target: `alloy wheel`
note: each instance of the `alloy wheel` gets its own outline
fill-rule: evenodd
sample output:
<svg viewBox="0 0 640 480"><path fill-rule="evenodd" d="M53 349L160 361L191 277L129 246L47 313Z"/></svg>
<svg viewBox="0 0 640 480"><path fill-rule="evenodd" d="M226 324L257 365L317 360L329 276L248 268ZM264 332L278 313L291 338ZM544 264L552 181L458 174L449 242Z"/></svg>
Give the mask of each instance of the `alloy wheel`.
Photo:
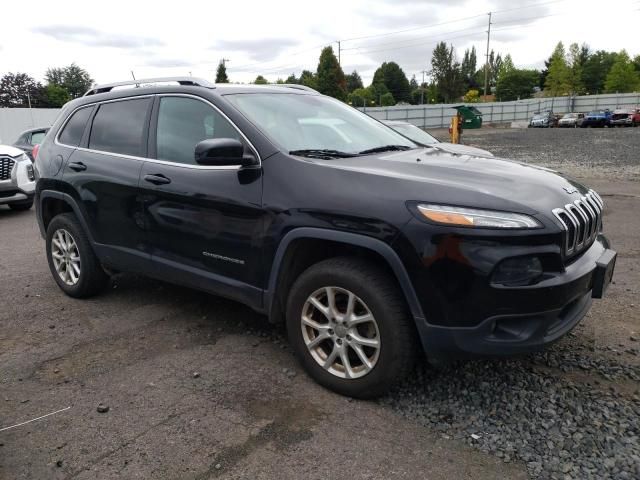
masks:
<svg viewBox="0 0 640 480"><path fill-rule="evenodd" d="M363 300L350 291L339 287L324 287L312 293L304 303L301 318L301 327L304 342L309 352L316 362L326 371L340 378L351 379L362 377L371 372L378 361L381 345L379 329L374 316Z"/></svg>
<svg viewBox="0 0 640 480"><path fill-rule="evenodd" d="M72 286L78 283L81 271L81 261L78 247L72 235L66 229L59 229L54 232L51 242L51 254L55 270L63 282L68 285Z"/></svg>

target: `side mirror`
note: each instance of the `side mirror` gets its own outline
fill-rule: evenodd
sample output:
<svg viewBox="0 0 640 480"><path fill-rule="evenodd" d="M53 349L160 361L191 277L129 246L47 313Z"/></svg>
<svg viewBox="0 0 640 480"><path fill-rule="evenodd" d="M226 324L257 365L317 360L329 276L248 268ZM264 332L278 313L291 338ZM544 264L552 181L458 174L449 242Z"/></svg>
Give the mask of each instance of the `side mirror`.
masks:
<svg viewBox="0 0 640 480"><path fill-rule="evenodd" d="M217 139L207 139L198 143L195 148L195 162L201 165L218 166L245 166L254 164L255 160L252 156L244 156L244 146L239 140L231 138L219 138Z"/></svg>

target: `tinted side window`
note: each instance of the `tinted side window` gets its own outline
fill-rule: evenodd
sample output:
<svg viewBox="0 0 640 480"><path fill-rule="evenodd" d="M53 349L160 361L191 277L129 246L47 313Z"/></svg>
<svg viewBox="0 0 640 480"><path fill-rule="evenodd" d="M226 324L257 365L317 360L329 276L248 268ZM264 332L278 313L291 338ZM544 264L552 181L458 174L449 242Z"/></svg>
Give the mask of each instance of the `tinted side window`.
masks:
<svg viewBox="0 0 640 480"><path fill-rule="evenodd" d="M218 138L233 138L241 140L239 133L224 117L209 105L196 99L181 97L163 97L160 101L157 126L157 159L188 164L195 164L194 153L196 144L205 139Z"/></svg>
<svg viewBox="0 0 640 480"><path fill-rule="evenodd" d="M65 126L59 137L60 142L66 145L75 146L79 146L87 122L93 107L87 107L78 110L73 114Z"/></svg>
<svg viewBox="0 0 640 480"><path fill-rule="evenodd" d="M145 123L147 112L152 100L151 98L144 98L106 103L100 105L93 121L89 142L90 149L135 156L142 156L145 151L144 147L145 141L144 137Z"/></svg>

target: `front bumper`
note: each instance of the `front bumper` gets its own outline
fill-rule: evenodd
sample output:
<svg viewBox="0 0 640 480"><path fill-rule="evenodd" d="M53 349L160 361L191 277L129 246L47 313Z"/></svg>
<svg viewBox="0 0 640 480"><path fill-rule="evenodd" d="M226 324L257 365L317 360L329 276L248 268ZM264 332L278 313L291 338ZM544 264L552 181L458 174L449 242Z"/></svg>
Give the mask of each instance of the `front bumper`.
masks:
<svg viewBox="0 0 640 480"><path fill-rule="evenodd" d="M28 157L22 157L25 159L16 159L15 163L11 171L9 179L4 180L0 180L0 205L28 201L34 198L36 181L33 178L33 172L31 179L29 173L29 168L34 169Z"/></svg>
<svg viewBox="0 0 640 480"><path fill-rule="evenodd" d="M432 324L422 319L417 321L423 346L428 358L436 362L466 357L512 355L540 350L559 339L575 327L590 309L592 298L600 298L611 280L615 263L615 252L609 249L609 244L605 236L599 235L594 244L560 273L531 286L512 287L492 286L484 301L492 305L492 311L479 322L471 326L453 326ZM478 310L485 306L477 305Z"/></svg>

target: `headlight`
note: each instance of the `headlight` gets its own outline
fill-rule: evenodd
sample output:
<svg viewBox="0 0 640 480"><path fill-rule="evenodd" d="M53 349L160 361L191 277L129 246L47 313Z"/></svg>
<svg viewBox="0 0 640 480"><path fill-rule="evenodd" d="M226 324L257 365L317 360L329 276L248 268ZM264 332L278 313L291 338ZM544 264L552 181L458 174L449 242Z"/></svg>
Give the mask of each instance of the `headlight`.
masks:
<svg viewBox="0 0 640 480"><path fill-rule="evenodd" d="M517 213L478 209L462 207L449 206L426 204L420 204L418 207L419 212L427 219L435 223L446 225L466 227L477 227L507 229L530 229L541 228L542 226L537 220L530 216Z"/></svg>

